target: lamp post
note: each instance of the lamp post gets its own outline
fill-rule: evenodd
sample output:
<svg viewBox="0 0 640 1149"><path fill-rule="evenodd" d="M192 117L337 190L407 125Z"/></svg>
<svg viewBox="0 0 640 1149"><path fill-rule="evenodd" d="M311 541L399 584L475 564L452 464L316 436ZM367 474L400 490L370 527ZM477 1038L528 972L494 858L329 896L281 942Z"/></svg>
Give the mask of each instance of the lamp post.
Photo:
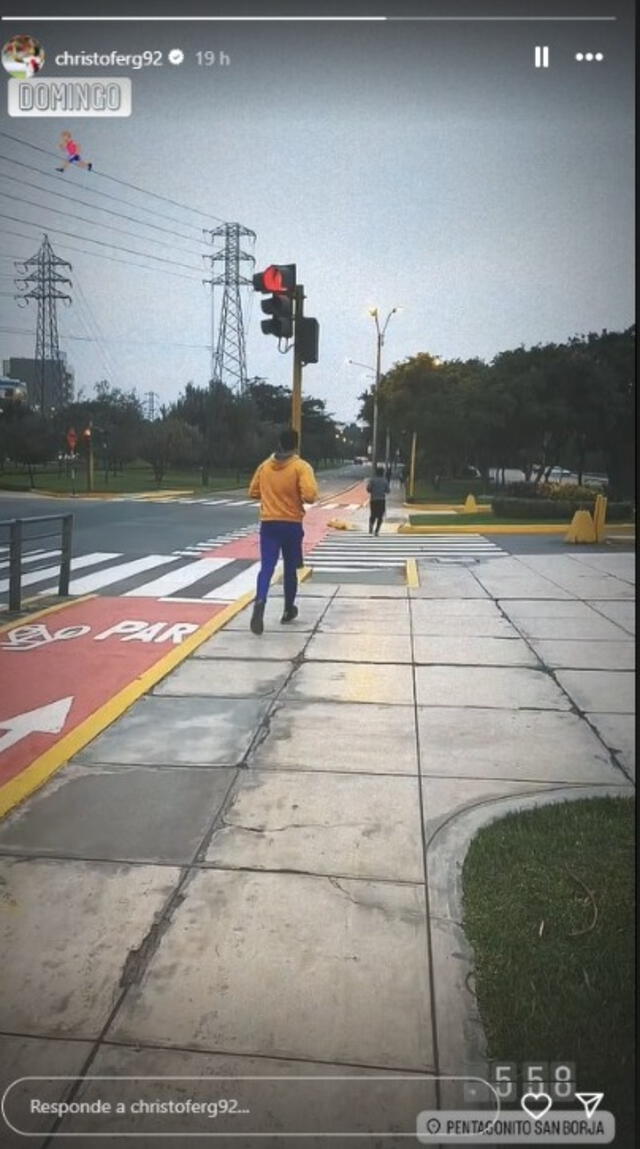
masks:
<svg viewBox="0 0 640 1149"><path fill-rule="evenodd" d="M375 379L373 401L372 453L371 461L373 473L375 471L377 460L378 409L378 395L381 372L381 352L387 327L392 315L398 311L397 307L392 308L381 327L378 307L372 307L369 312L374 320L376 328L376 358Z"/></svg>

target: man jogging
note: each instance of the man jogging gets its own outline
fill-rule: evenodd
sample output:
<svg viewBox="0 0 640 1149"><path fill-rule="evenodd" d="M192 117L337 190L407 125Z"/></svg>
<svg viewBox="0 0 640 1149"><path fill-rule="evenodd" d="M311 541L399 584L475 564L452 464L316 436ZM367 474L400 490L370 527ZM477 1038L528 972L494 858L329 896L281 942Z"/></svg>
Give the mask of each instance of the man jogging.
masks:
<svg viewBox="0 0 640 1149"><path fill-rule="evenodd" d="M367 483L367 490L370 495L370 506L369 533L373 534L375 525L375 536L379 534L380 528L386 509L386 495L390 489L389 482L385 476L385 472L383 464L377 464L376 473Z"/></svg>
<svg viewBox="0 0 640 1149"><path fill-rule="evenodd" d="M284 565L284 589L285 607L280 623L289 623L299 615L295 600L297 589L297 569L303 565L302 539L303 535L304 502L311 503L317 501L318 491L313 469L297 455L298 435L292 428L282 431L277 451L259 466L250 484L249 493L252 498L260 499L261 507L260 514L261 522L260 535L261 567L257 581L257 592L249 628L256 635L262 635L264 627L264 612L271 579L281 551Z"/></svg>

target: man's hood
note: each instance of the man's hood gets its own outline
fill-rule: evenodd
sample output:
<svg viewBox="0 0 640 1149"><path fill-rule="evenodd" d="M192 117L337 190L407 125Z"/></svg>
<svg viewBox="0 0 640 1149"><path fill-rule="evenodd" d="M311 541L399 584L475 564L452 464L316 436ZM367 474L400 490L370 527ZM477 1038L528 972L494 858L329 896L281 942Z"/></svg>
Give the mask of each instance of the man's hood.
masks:
<svg viewBox="0 0 640 1149"><path fill-rule="evenodd" d="M296 459L297 455L296 451L284 451L280 449L277 449L270 458L269 463L276 469L282 469Z"/></svg>

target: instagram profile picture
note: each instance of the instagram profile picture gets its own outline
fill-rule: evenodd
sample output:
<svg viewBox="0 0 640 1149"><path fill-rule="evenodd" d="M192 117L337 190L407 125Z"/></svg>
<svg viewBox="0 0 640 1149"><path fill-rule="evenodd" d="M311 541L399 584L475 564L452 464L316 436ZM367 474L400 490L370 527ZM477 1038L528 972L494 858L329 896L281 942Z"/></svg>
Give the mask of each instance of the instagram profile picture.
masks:
<svg viewBox="0 0 640 1149"><path fill-rule="evenodd" d="M16 35L4 44L2 51L2 62L5 69L12 77L21 79L30 78L38 74L44 64L45 56L44 50L41 44L35 37L28 35Z"/></svg>

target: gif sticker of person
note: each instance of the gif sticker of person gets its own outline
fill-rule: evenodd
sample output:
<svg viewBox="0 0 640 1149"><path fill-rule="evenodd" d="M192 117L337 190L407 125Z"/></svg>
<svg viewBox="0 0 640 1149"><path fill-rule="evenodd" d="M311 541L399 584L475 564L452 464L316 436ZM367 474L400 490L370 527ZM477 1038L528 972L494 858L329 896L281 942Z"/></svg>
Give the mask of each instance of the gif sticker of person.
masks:
<svg viewBox="0 0 640 1149"><path fill-rule="evenodd" d="M63 151L65 157L62 166L55 168L59 172L64 172L69 166L73 165L87 169L91 172L93 166L91 162L87 162L82 160L78 143L73 138L71 132L65 130L60 134L58 147Z"/></svg>
<svg viewBox="0 0 640 1149"><path fill-rule="evenodd" d="M45 56L44 50L40 42L30 35L15 35L4 46L2 50L2 62L5 69L12 77L20 79L31 78L39 72L44 64Z"/></svg>

